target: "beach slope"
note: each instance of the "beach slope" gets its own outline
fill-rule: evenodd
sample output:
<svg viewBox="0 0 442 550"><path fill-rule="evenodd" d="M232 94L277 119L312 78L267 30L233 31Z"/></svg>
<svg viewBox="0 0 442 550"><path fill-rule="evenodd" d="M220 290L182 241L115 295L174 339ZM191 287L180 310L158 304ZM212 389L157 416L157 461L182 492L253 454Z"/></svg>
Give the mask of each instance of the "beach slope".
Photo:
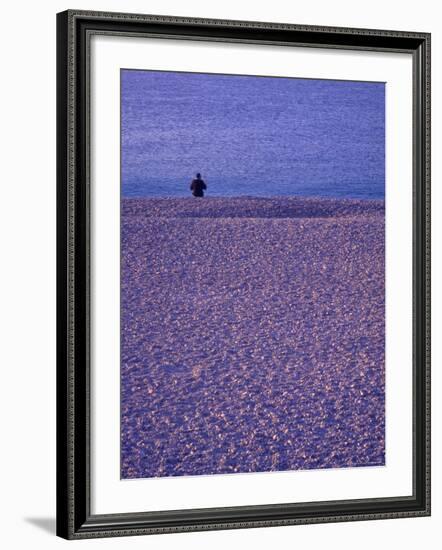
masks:
<svg viewBox="0 0 442 550"><path fill-rule="evenodd" d="M272 198L205 198L122 199L121 248L121 476L127 478L383 465L385 461L384 336L384 201L280 197Z"/></svg>

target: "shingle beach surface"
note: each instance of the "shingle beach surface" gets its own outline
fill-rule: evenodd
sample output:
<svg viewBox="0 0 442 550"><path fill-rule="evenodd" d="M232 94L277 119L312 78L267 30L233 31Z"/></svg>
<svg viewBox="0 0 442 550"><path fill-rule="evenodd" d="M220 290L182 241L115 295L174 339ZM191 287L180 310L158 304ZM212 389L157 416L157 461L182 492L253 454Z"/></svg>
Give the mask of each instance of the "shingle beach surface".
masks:
<svg viewBox="0 0 442 550"><path fill-rule="evenodd" d="M122 199L121 263L121 477L129 478L385 465L384 336L384 201L280 197L274 198L208 198Z"/></svg>

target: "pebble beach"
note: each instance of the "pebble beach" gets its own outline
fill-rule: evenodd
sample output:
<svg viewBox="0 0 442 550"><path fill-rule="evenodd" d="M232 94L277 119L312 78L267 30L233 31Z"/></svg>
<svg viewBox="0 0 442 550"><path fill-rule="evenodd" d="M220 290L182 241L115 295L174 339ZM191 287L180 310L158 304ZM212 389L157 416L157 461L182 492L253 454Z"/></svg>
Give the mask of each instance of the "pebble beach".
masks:
<svg viewBox="0 0 442 550"><path fill-rule="evenodd" d="M332 468L379 466L385 465L385 298L384 200L370 200L281 197L208 197L190 198L123 198L121 202L121 473L123 479Z"/></svg>

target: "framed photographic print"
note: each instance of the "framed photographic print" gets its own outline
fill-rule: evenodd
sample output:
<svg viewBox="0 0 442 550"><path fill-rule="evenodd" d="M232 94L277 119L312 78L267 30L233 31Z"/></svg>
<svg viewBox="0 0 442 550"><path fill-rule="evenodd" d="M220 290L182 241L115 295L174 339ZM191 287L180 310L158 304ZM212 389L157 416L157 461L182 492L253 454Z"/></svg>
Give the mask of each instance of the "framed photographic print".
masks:
<svg viewBox="0 0 442 550"><path fill-rule="evenodd" d="M57 373L57 534L67 539L420 516L430 514L430 37L428 33L322 27L68 10L57 15L58 336Z"/></svg>

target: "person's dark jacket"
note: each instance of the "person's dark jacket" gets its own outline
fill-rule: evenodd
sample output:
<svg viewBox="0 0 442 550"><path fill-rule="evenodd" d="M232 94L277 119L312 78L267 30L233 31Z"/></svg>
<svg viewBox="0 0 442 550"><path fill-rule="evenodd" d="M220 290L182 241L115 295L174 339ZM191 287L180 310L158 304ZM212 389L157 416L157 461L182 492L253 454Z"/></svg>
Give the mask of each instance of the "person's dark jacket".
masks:
<svg viewBox="0 0 442 550"><path fill-rule="evenodd" d="M190 186L193 196L198 197L203 197L204 195L204 190L208 189L203 179L197 178L193 179Z"/></svg>

